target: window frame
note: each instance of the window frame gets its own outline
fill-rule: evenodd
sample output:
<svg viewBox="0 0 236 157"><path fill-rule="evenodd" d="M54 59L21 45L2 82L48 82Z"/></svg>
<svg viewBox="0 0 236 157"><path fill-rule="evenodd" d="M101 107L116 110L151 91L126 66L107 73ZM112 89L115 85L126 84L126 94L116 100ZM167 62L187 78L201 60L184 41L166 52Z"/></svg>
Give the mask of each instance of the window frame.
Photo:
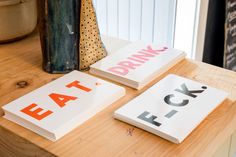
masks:
<svg viewBox="0 0 236 157"><path fill-rule="evenodd" d="M186 0L177 0L176 19L175 23L174 44L173 46L178 49L181 49L189 52L187 52L189 58L199 61L202 61L204 48L205 37L205 33L207 20L208 6L209 0L195 0L195 6L193 6L189 10L189 5L186 5ZM183 25L182 20L183 22L183 20L188 22ZM186 33L186 29L182 29L184 28L189 28ZM185 16L187 15L191 14L190 15L192 16ZM190 48L188 45L191 44ZM191 13L188 12L191 11ZM182 42L177 42L180 41Z"/></svg>

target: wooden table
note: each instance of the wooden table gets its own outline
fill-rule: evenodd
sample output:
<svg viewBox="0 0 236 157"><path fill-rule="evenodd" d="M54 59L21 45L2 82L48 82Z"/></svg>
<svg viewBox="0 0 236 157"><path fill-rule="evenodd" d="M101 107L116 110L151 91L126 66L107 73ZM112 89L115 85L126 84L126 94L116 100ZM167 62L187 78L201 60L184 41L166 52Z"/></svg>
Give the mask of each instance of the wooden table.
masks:
<svg viewBox="0 0 236 157"><path fill-rule="evenodd" d="M52 142L20 126L0 117L0 156L64 156L68 157L91 156L154 156L159 157L188 156L186 157L195 156L207 157L212 155L217 149L233 132L236 128L236 104L231 103L236 99L236 73L210 65L185 59L167 72L156 79L143 89L139 91L126 87L127 93L125 97L110 106L56 142ZM113 112L118 108L140 94L152 85L169 73L174 73L212 86L226 91L230 94L227 100L208 116L190 135L184 142L178 145L167 141L157 136L112 118ZM49 74L43 71L41 67L41 53L38 34L34 33L26 39L10 44L0 45L0 106L5 104L55 79L63 75L61 74ZM114 41L106 40L108 50L120 47L127 43L122 41ZM0 114L3 115L2 109Z"/></svg>

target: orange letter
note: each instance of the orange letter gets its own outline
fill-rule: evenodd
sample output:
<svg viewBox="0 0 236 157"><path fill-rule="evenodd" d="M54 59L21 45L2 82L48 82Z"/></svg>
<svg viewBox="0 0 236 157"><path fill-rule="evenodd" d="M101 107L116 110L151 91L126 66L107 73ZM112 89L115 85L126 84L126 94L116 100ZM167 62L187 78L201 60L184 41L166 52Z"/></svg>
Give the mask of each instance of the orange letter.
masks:
<svg viewBox="0 0 236 157"><path fill-rule="evenodd" d="M61 107L64 107L66 104L65 103L71 100L74 100L78 98L76 97L70 96L54 93L50 94L49 97Z"/></svg>
<svg viewBox="0 0 236 157"><path fill-rule="evenodd" d="M38 113L40 112L44 109L38 107L38 108L32 111L32 109L36 107L37 105L34 103L22 109L21 112L22 112L38 120L42 120L44 118L48 116L52 113L53 113L52 111L48 110L41 114Z"/></svg>
<svg viewBox="0 0 236 157"><path fill-rule="evenodd" d="M75 87L87 92L90 92L91 90L91 89L81 85L78 84L81 82L77 81L75 81L67 85L66 86L66 87L71 88L71 87Z"/></svg>

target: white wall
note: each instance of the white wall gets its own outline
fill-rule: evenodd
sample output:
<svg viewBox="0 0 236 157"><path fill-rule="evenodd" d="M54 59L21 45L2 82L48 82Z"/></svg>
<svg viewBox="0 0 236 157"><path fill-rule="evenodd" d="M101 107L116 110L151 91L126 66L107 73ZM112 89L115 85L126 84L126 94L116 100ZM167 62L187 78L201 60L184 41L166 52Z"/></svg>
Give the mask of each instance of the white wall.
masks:
<svg viewBox="0 0 236 157"><path fill-rule="evenodd" d="M174 31L176 0L93 0L97 15L98 22L101 34L128 40L132 41L139 40L143 40L156 43L157 44L165 45L173 48Z"/></svg>

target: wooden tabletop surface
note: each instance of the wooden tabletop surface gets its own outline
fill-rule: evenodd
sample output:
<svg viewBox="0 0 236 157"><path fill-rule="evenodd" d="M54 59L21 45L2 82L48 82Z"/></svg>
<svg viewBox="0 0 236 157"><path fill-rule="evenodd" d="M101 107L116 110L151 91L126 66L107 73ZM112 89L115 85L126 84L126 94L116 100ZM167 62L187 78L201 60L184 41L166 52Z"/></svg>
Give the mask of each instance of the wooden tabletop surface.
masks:
<svg viewBox="0 0 236 157"><path fill-rule="evenodd" d="M124 86L127 92L126 96L108 107L83 124L72 131L56 142L52 142L18 125L0 117L0 155L11 156L63 156L67 157L90 156L154 156L158 157L191 156L211 156L217 149L236 129L236 103L233 104L236 98L236 73L220 68L203 63L185 59L167 72L154 80L143 89L139 91ZM115 110L124 104L140 94L169 73L172 73L192 79L229 92L229 97L200 124L181 144L175 144L161 138L152 134L117 120L113 119L112 115ZM43 71L41 67L42 58L38 34L34 33L28 37L20 41L8 44L0 45L0 107L23 95L63 75L61 74L49 74ZM112 41L113 47L106 46L110 50L120 44L126 44ZM3 114L2 108L0 109L1 117Z"/></svg>

